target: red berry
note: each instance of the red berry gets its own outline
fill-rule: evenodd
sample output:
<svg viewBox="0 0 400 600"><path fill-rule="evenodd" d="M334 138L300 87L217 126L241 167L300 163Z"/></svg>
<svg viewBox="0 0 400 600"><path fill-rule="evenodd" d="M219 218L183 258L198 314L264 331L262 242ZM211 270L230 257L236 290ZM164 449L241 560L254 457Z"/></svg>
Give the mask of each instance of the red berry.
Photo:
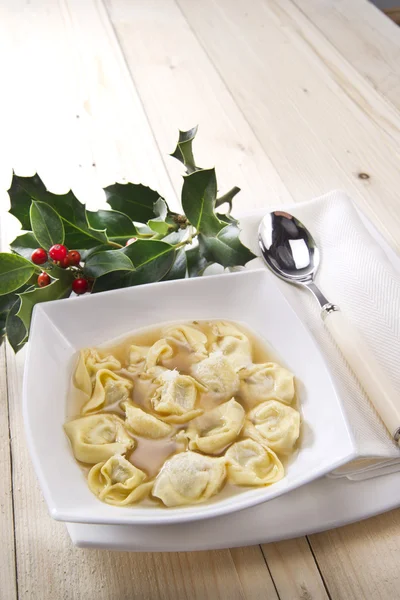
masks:
<svg viewBox="0 0 400 600"><path fill-rule="evenodd" d="M38 248L32 253L31 258L32 262L37 265L40 265L46 262L48 258L47 256L47 252L42 248Z"/></svg>
<svg viewBox="0 0 400 600"><path fill-rule="evenodd" d="M67 250L66 246L59 244L55 244L50 248L49 253L50 257L55 261L62 261L67 255L68 250Z"/></svg>
<svg viewBox="0 0 400 600"><path fill-rule="evenodd" d="M71 265L70 264L68 257L68 254L65 258L60 261L59 262L59 266L62 268L67 268Z"/></svg>
<svg viewBox="0 0 400 600"><path fill-rule="evenodd" d="M43 272L38 276L38 278L37 282L39 287L44 287L50 284L50 277L47 273Z"/></svg>
<svg viewBox="0 0 400 600"><path fill-rule="evenodd" d="M135 242L138 239L135 237L130 238L126 243L126 247L127 246Z"/></svg>
<svg viewBox="0 0 400 600"><path fill-rule="evenodd" d="M75 293L79 295L83 294L87 292L89 287L89 284L87 280L83 278L76 278L72 283L72 288Z"/></svg>
<svg viewBox="0 0 400 600"><path fill-rule="evenodd" d="M67 257L70 266L75 266L79 265L80 261L81 261L81 257L79 252L75 250L72 250L68 252Z"/></svg>

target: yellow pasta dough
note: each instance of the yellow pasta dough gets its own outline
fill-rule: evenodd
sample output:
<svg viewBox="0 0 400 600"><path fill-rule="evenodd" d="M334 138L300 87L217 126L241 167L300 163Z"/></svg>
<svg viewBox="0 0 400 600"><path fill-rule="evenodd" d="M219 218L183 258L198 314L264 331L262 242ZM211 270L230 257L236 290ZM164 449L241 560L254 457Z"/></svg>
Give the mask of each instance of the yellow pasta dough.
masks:
<svg viewBox="0 0 400 600"><path fill-rule="evenodd" d="M273 451L250 439L245 439L232 445L225 454L227 467L228 479L231 483L242 486L257 486L275 483L284 477L284 469L282 463Z"/></svg>

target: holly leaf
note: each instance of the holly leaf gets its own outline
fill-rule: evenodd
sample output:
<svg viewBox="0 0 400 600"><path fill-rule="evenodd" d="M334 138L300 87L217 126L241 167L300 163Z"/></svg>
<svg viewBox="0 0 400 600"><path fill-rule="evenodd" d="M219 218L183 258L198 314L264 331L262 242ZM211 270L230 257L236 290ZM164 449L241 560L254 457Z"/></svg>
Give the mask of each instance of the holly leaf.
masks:
<svg viewBox="0 0 400 600"><path fill-rule="evenodd" d="M39 244L35 237L33 233L28 232L14 239L14 240L10 245L11 250L17 254L26 258L30 260L33 251L39 247Z"/></svg>
<svg viewBox="0 0 400 600"><path fill-rule="evenodd" d="M31 230L30 213L31 200L34 197L40 201L42 195L45 195L47 191L39 176L36 174L32 177L21 177L14 174L13 177L10 189L8 191L10 198L10 202L11 206L9 212L19 220L24 230Z"/></svg>
<svg viewBox="0 0 400 600"><path fill-rule="evenodd" d="M184 164L188 173L192 173L198 169L195 164L193 155L192 144L195 137L197 133L198 125L190 130L184 131L179 130L179 137L177 145L174 151L170 156L175 158Z"/></svg>
<svg viewBox="0 0 400 600"><path fill-rule="evenodd" d="M114 210L119 211L129 216L135 222L145 223L149 220L157 216L154 212L153 207L156 202L160 198L160 194L152 189L141 184L136 184L130 183L124 184L116 183L105 188L107 201Z"/></svg>
<svg viewBox="0 0 400 600"><path fill-rule="evenodd" d="M20 298L17 298L7 316L6 323L6 332L8 340L15 353L16 353L24 346L23 342L27 337L27 332L25 327L21 319L17 316L20 306L21 302Z"/></svg>
<svg viewBox="0 0 400 600"><path fill-rule="evenodd" d="M175 250L173 246L162 241L156 240L139 240L121 250L131 261L136 271L130 271L110 273L96 279L93 289L94 293L106 290L132 286L159 281L167 274L173 263Z"/></svg>
<svg viewBox="0 0 400 600"><path fill-rule="evenodd" d="M181 279L186 277L187 267L186 251L184 247L177 249L175 254L175 258L172 266L168 273L163 277L163 281L167 281L172 280Z"/></svg>
<svg viewBox="0 0 400 600"><path fill-rule="evenodd" d="M119 244L125 245L129 239L137 235L137 230L131 219L126 215L118 211L112 210L100 210L96 212L87 211L87 215L90 226L99 230L105 230L108 239Z"/></svg>
<svg viewBox="0 0 400 600"><path fill-rule="evenodd" d="M100 252L91 255L87 260L84 267L84 274L90 277L97 278L113 271L133 271L134 269L132 262L122 251L118 250L115 251L111 250Z"/></svg>
<svg viewBox="0 0 400 600"><path fill-rule="evenodd" d="M72 282L74 278L74 274L69 270L63 270L59 269L57 272L61 278L55 280L47 286L42 288L35 288L19 294L21 302L18 312L16 314L22 321L26 329L26 338L29 331L33 308L36 304L48 301L60 299L68 297L71 293L72 289Z"/></svg>
<svg viewBox="0 0 400 600"><path fill-rule="evenodd" d="M147 224L152 231L163 236L167 235L168 231L169 231L171 226L165 222L168 214L168 208L166 203L164 199L160 198L154 203L153 211L156 216L157 214L156 218L149 220Z"/></svg>
<svg viewBox="0 0 400 600"><path fill-rule="evenodd" d="M207 170L201 170L184 177L184 182L182 190L182 206L186 216L192 225L196 228L198 232L207 235L215 235L222 229L223 225L216 216L214 211L216 198L217 186L215 169L209 169Z"/></svg>
<svg viewBox="0 0 400 600"><path fill-rule="evenodd" d="M11 206L10 212L19 219L24 229L30 229L31 225L26 218L30 210L31 200L44 202L53 208L62 219L65 232L65 244L72 249L83 249L90 248L101 243L107 243L107 238L104 232L90 227L87 218L85 205L76 198L72 191L62 195L50 193L38 176L30 177L21 177L14 174L12 184L9 191Z"/></svg>
<svg viewBox="0 0 400 600"><path fill-rule="evenodd" d="M208 265L213 264L203 255L199 245L194 247L186 250L187 265L188 277L196 277L202 275Z"/></svg>
<svg viewBox="0 0 400 600"><path fill-rule="evenodd" d="M198 238L199 240L199 250L202 255L211 262L216 262L220 264L224 267L243 266L249 261L256 257L246 246L244 246L239 239L240 229L233 223L226 226L214 237L210 237L200 234Z"/></svg>
<svg viewBox="0 0 400 600"><path fill-rule="evenodd" d="M32 201L30 211L30 220L33 233L39 244L43 248L47 250L55 244L63 244L65 236L63 224L61 219L55 210L49 205L40 201Z"/></svg>
<svg viewBox="0 0 400 600"><path fill-rule="evenodd" d="M0 296L7 294L16 290L28 281L35 272L35 267L31 262L22 257L15 254L5 253L0 253Z"/></svg>

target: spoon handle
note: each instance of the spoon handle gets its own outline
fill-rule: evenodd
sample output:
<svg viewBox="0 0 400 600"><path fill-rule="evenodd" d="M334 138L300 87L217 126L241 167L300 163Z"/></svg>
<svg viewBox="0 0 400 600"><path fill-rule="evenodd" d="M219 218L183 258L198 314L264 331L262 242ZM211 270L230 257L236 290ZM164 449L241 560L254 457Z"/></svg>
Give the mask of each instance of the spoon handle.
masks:
<svg viewBox="0 0 400 600"><path fill-rule="evenodd" d="M393 388L362 336L342 312L336 306L327 312L323 310L324 323L342 352L353 372L355 374L383 422L394 439L400 446L400 393Z"/></svg>

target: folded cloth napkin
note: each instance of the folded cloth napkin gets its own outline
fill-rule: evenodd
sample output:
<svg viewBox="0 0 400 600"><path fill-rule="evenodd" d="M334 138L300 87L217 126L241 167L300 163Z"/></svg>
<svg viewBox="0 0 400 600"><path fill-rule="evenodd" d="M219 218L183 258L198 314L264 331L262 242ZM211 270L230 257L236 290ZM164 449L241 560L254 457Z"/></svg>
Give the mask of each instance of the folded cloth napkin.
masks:
<svg viewBox="0 0 400 600"><path fill-rule="evenodd" d="M291 206L275 207L269 210L284 210L294 215L309 229L321 252L321 265L315 280L330 302L338 305L364 336L382 369L381 376L388 378L400 394L400 258L398 265L391 261L378 241L378 234L372 235L351 200L344 192L334 191L308 202ZM359 480L400 470L400 448L392 439L347 363L325 327L319 313L319 307L310 292L275 278L282 292L315 337L330 367L337 390L342 400L357 446L358 458L333 472L330 476ZM248 228L242 232L241 239L258 255L257 233L260 217L260 212L257 217L251 215ZM252 267L261 266L259 257L253 263Z"/></svg>

